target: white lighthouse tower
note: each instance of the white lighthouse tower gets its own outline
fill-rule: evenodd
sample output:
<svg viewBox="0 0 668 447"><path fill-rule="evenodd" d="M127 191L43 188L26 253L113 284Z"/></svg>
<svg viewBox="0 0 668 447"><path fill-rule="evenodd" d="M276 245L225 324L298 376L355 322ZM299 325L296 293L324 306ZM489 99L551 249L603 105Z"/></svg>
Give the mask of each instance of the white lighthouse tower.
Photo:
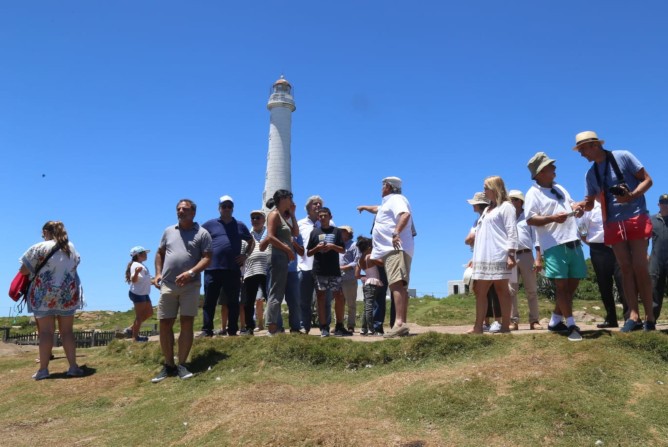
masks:
<svg viewBox="0 0 668 447"><path fill-rule="evenodd" d="M282 76L273 84L267 107L270 112L270 124L266 174L262 202L263 209L267 200L272 197L276 190L281 189L292 190L291 185L291 114L297 109L292 94L292 85Z"/></svg>

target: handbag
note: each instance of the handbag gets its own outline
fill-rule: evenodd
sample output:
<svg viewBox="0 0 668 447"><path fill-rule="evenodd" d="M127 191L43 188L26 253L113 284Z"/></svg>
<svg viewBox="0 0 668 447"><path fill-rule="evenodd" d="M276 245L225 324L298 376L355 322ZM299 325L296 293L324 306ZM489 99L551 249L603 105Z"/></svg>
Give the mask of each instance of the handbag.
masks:
<svg viewBox="0 0 668 447"><path fill-rule="evenodd" d="M8 294L10 298L16 302L26 298L31 281L28 275L24 275L19 271L11 282ZM42 262L37 267L34 276L36 277L39 272L53 255L59 248L56 244Z"/></svg>
<svg viewBox="0 0 668 447"><path fill-rule="evenodd" d="M13 300L18 302L21 297L26 295L30 284L29 276L23 274L19 271L14 278L11 283L9 290L9 297Z"/></svg>

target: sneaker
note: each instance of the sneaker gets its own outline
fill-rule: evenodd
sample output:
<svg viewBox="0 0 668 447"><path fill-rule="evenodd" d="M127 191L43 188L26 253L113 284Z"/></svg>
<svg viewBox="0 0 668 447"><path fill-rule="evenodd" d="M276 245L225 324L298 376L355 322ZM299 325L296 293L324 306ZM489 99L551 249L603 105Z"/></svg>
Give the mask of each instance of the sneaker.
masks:
<svg viewBox="0 0 668 447"><path fill-rule="evenodd" d="M501 332L502 327L500 323L498 321L494 321L489 327L488 332L491 333L497 333ZM483 331L484 333L484 329L483 327Z"/></svg>
<svg viewBox="0 0 668 447"><path fill-rule="evenodd" d="M645 332L655 331L656 329L656 325L655 321L645 321L644 326L643 328Z"/></svg>
<svg viewBox="0 0 668 447"><path fill-rule="evenodd" d="M176 374L176 368L172 366L166 365L165 364L159 374L152 379L151 380L152 383L158 383L167 378L171 376L175 376Z"/></svg>
<svg viewBox="0 0 668 447"><path fill-rule="evenodd" d="M396 326L387 333L382 336L385 338L394 338L406 336L409 334L409 329L407 325L401 325L403 326L396 327Z"/></svg>
<svg viewBox="0 0 668 447"><path fill-rule="evenodd" d="M195 337L195 338L199 338L212 337L214 333L210 333L206 331L202 330L202 331L196 334Z"/></svg>
<svg viewBox="0 0 668 447"><path fill-rule="evenodd" d="M80 377L84 376L85 373L83 369L78 366L74 365L76 366L70 366L66 374L67 377Z"/></svg>
<svg viewBox="0 0 668 447"><path fill-rule="evenodd" d="M321 328L321 337L329 337L330 335L330 333L329 328Z"/></svg>
<svg viewBox="0 0 668 447"><path fill-rule="evenodd" d="M490 325L489 325L485 323L484 322L482 328L483 332L489 332L490 329Z"/></svg>
<svg viewBox="0 0 668 447"><path fill-rule="evenodd" d="M355 330L354 327L348 327L347 330L349 332L352 334L354 334Z"/></svg>
<svg viewBox="0 0 668 447"><path fill-rule="evenodd" d="M563 321L553 326L548 325L548 331L556 333L567 333L569 330L567 326L565 325Z"/></svg>
<svg viewBox="0 0 668 447"><path fill-rule="evenodd" d="M193 377L193 373L190 372L184 365L180 364L176 367L178 377L182 380L188 379Z"/></svg>
<svg viewBox="0 0 668 447"><path fill-rule="evenodd" d="M148 342L149 340L150 339L146 336L137 336L135 339L136 342Z"/></svg>
<svg viewBox="0 0 668 447"><path fill-rule="evenodd" d="M576 342L577 341L582 341L582 337L580 333L580 329L577 325L572 325L568 327L569 336L568 334L568 340Z"/></svg>
<svg viewBox="0 0 668 447"><path fill-rule="evenodd" d="M240 335L245 336L253 336L254 334L254 329L249 328L245 328L247 329L240 331Z"/></svg>
<svg viewBox="0 0 668 447"><path fill-rule="evenodd" d="M625 332L626 333L643 329L643 325L642 321L637 321L637 322L631 319L627 319L629 320L626 320L623 326L620 330L621 332Z"/></svg>
<svg viewBox="0 0 668 447"><path fill-rule="evenodd" d="M214 334L219 336L223 336L227 335L227 330L225 329L220 329Z"/></svg>
<svg viewBox="0 0 668 447"><path fill-rule="evenodd" d="M310 331L310 327L309 329L307 329L303 327L299 329L299 333L304 335L308 335Z"/></svg>
<svg viewBox="0 0 668 447"><path fill-rule="evenodd" d="M335 329L334 336L337 337L352 336L353 334L349 331L343 328L343 327L339 327Z"/></svg>
<svg viewBox="0 0 668 447"><path fill-rule="evenodd" d="M41 380L50 377L49 373L48 368L44 368L46 369L39 369L36 373L32 375L32 378L36 380Z"/></svg>
<svg viewBox="0 0 668 447"><path fill-rule="evenodd" d="M256 327L254 330L254 332L259 332L263 330L264 329L260 327Z"/></svg>
<svg viewBox="0 0 668 447"><path fill-rule="evenodd" d="M360 332L360 335L363 336L367 336L369 334L369 330L368 332L367 328L362 328Z"/></svg>

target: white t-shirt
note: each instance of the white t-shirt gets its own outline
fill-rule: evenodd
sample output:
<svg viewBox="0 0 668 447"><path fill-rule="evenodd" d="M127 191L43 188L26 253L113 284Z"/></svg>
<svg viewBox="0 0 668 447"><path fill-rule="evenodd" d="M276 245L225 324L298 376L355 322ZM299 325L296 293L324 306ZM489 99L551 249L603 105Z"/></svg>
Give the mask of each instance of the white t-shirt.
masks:
<svg viewBox="0 0 668 447"><path fill-rule="evenodd" d="M526 221L525 213L523 211L517 218L518 246L518 250L528 249L533 250L535 246L540 246L537 239L536 227L528 225Z"/></svg>
<svg viewBox="0 0 668 447"><path fill-rule="evenodd" d="M395 249L392 243L392 233L394 233L401 214L406 212L411 213L410 205L406 197L400 194L390 194L383 197L382 202L378 209L375 219L372 236L373 246L371 256L372 259L382 259L389 253ZM400 249L413 258L414 250L414 242L412 230L412 215L408 223L399 234L400 242Z"/></svg>
<svg viewBox="0 0 668 447"><path fill-rule="evenodd" d="M600 204L596 199L594 202L594 208L590 211L585 212L581 218L577 219L578 227L582 230L582 234L586 234L586 241L589 243L604 243L604 229L602 217L602 209Z"/></svg>
<svg viewBox="0 0 668 447"><path fill-rule="evenodd" d="M527 221L536 216L549 216L560 213L573 211L571 205L573 201L570 195L562 186L555 183L551 188L544 188L535 183L527 192L525 204L525 213ZM576 219L570 216L565 222L560 224L555 222L544 225L535 227L541 249L543 253L555 246L569 242L579 240L578 236ZM561 197L559 198L552 192L553 188Z"/></svg>
<svg viewBox="0 0 668 447"><path fill-rule="evenodd" d="M137 262L133 262L130 268L130 277L132 278L137 267L141 267L142 269L139 274L136 282L131 283L130 287L130 291L135 294L142 296L150 294L151 282L151 277L147 268L141 263Z"/></svg>

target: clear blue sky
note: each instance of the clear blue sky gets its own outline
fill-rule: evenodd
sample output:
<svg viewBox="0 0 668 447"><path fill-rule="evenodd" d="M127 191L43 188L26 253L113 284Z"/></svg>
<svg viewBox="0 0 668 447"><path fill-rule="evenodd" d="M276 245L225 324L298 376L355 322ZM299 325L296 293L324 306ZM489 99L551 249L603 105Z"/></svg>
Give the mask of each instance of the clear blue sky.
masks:
<svg viewBox="0 0 668 447"><path fill-rule="evenodd" d="M531 184L525 162L539 149L557 160L557 179L578 199L583 196L587 162L571 150L576 132L595 129L610 149L631 149L645 165L655 182L647 197L651 212L656 212L659 193L668 192L665 145L668 140L668 57L667 5L662 1L619 1L499 2L495 1L394 3L383 1L301 2L62 1L4 2L0 16L0 135L3 211L0 283L7 288L18 267L18 257L39 239L44 221L63 220L82 258L80 271L90 309L126 310L131 307L122 275L134 244L153 249L147 264L153 273L153 257L164 227L174 223L177 199L189 197L198 203L197 221L217 217L217 197L227 193L236 199L235 217L248 223L248 212L260 205L265 173L269 116L266 105L271 85L283 73L292 84L297 107L292 126L292 180L300 218L306 197L320 193L338 225L351 224L357 234L369 234L371 215L358 215L355 206L380 202L380 179L390 175L402 177L418 230L411 286L421 294L447 295L447 280L460 278L471 253L462 242L475 216L466 201L489 175L501 175L509 188L527 190ZM10 299L4 297L2 315L10 309Z"/></svg>

